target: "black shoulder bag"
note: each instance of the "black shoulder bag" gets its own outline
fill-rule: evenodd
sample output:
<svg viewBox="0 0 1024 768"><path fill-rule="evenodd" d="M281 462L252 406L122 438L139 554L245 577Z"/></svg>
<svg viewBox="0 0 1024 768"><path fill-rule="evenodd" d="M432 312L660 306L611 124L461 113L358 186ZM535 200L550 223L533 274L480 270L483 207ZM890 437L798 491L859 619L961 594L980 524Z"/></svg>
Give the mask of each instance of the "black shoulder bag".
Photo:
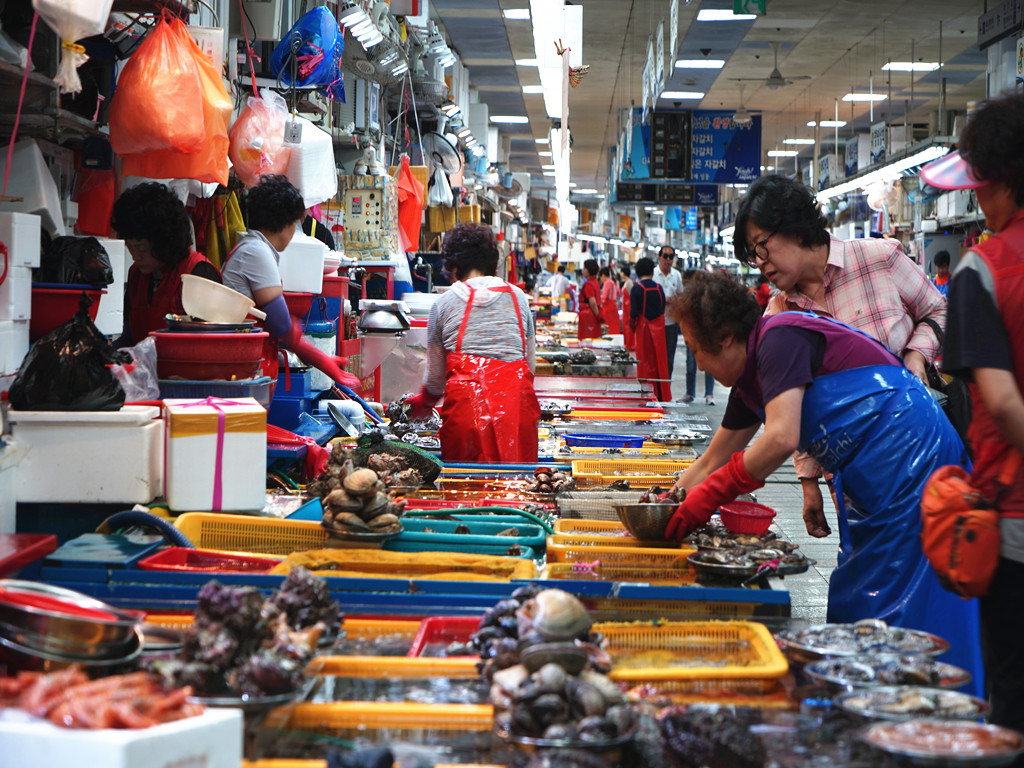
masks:
<svg viewBox="0 0 1024 768"><path fill-rule="evenodd" d="M941 404L944 412L960 437L969 455L973 455L967 434L972 417L971 401L968 387L962 380L952 376L948 382L933 363L929 362L926 366L928 386L945 396L945 401ZM944 344L944 334L942 329L933 319L925 318L919 322L929 325L935 333L940 346L940 355Z"/></svg>

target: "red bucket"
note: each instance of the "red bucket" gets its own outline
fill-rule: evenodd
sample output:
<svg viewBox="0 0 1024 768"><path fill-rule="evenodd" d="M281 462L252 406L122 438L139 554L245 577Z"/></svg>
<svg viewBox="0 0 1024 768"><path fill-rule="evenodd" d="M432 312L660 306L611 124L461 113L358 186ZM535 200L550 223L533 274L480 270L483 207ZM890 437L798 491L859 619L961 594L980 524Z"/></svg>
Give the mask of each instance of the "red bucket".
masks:
<svg viewBox="0 0 1024 768"><path fill-rule="evenodd" d="M98 314L99 302L105 291L89 286L62 288L38 287L33 285L31 292L31 315L29 327L29 341L34 342L73 317L78 310L82 291L93 301L87 312L94 322Z"/></svg>
<svg viewBox="0 0 1024 768"><path fill-rule="evenodd" d="M283 292L284 299L291 315L300 319L305 318L312 304L313 294L309 293L289 292Z"/></svg>
<svg viewBox="0 0 1024 768"><path fill-rule="evenodd" d="M754 502L742 501L734 501L720 507L719 512L722 523L731 532L741 534L761 535L768 530L776 513L772 508Z"/></svg>

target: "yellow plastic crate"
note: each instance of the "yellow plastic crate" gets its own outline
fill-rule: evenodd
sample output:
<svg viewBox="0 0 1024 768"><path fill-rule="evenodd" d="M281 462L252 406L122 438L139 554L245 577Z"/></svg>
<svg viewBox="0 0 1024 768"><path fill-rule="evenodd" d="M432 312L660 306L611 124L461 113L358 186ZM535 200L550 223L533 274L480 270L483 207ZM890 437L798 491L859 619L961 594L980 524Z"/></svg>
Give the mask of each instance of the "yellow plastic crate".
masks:
<svg viewBox="0 0 1024 768"><path fill-rule="evenodd" d="M606 564L600 563L596 565L579 562L575 563L549 563L542 569L541 578L553 580L635 582L651 585L676 586L695 582L695 574L686 567L686 563L682 562L676 567L657 566L650 568L639 566Z"/></svg>
<svg viewBox="0 0 1024 768"><path fill-rule="evenodd" d="M596 458L576 459L572 460L572 470L573 476L581 475L585 476L626 474L631 475L672 475L684 469L692 464L692 460L684 459L635 459L618 457L614 458Z"/></svg>
<svg viewBox="0 0 1024 768"><path fill-rule="evenodd" d="M609 520L585 519L558 519L553 524L553 530L555 534L569 535L578 534L592 535L596 537L611 538L618 540L626 538L632 538L627 532L625 527L621 522Z"/></svg>
<svg viewBox="0 0 1024 768"><path fill-rule="evenodd" d="M572 410L569 415L570 419L582 421L591 421L595 420L608 421L655 421L663 419L663 414L646 408L635 408L619 410Z"/></svg>
<svg viewBox="0 0 1024 768"><path fill-rule="evenodd" d="M662 548L643 546L634 539L625 540L611 545L607 543L607 537L567 536L558 534L547 537L547 563L592 563L597 561L604 565L631 566L649 569L665 568L675 571L685 568L691 570L686 558L697 550L690 548Z"/></svg>
<svg viewBox="0 0 1024 768"><path fill-rule="evenodd" d="M197 548L248 552L270 555L286 556L294 552L325 548L328 541L328 535L318 522L269 518L218 513L184 513L175 520L175 525Z"/></svg>
<svg viewBox="0 0 1024 768"><path fill-rule="evenodd" d="M732 622L677 622L595 623L594 630L603 634L602 646L612 658L613 668L609 676L618 682L647 682L672 680L674 692L696 692L724 690L746 693L770 692L788 671L788 663L764 625L755 622L736 621ZM678 665L673 662L685 659L697 660L693 666Z"/></svg>
<svg viewBox="0 0 1024 768"><path fill-rule="evenodd" d="M331 703L300 703L291 708L283 729L310 732L327 732L336 737L343 738L359 737L370 738L373 731L387 731L390 738L417 739L425 733L440 732L485 732L489 735L493 726L493 709L491 705L364 702L335 702Z"/></svg>
<svg viewBox="0 0 1024 768"><path fill-rule="evenodd" d="M537 568L533 561L519 557L480 555L458 552L396 552L374 549L361 549L351 550L341 548L313 550L293 553L272 570L270 574L284 574L300 564L316 575L324 577L345 577L479 581L501 581L536 578Z"/></svg>
<svg viewBox="0 0 1024 768"><path fill-rule="evenodd" d="M752 618L758 605L750 602L691 600L626 599L615 597L588 599L588 610L591 616L608 620L641 620L652 621L706 619L726 620Z"/></svg>
<svg viewBox="0 0 1024 768"><path fill-rule="evenodd" d="M306 668L306 674L352 678L395 679L455 678L462 679L472 679L478 677L477 658L442 657L346 656L325 655L314 658Z"/></svg>

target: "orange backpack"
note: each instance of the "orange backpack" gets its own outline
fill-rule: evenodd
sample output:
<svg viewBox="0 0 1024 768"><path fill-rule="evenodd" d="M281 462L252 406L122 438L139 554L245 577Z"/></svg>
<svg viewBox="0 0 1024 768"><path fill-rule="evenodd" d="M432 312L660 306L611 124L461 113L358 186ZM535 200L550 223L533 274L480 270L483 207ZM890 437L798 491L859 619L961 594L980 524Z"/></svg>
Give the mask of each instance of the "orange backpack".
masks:
<svg viewBox="0 0 1024 768"><path fill-rule="evenodd" d="M943 586L947 589L966 598L980 597L986 594L998 564L1000 547L999 514L995 506L999 498L989 501L970 485L969 476L959 465L942 466L933 473L926 483L922 499L922 548ZM1021 463L1021 455L1011 449L997 479L1001 487L1008 487Z"/></svg>

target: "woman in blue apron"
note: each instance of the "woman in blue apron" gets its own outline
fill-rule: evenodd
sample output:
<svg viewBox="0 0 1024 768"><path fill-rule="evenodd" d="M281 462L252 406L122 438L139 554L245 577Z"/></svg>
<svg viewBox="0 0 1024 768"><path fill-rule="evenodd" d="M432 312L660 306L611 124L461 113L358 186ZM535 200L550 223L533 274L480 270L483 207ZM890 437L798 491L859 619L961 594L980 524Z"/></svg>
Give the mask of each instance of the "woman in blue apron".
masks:
<svg viewBox="0 0 1024 768"><path fill-rule="evenodd" d="M968 463L961 441L937 404L918 379L904 368L901 360L865 334L829 319L793 311L762 319L755 299L732 276L697 272L684 293L670 301L668 311L680 324L701 368L732 389L724 418L705 453L681 475L677 485L688 492L666 529L667 536L679 539L706 523L719 506L763 486L765 478L786 461L794 449L805 450L836 476L841 550L829 583L828 621L840 623L875 617L895 626L931 631L952 643L946 659L972 673L974 692L983 691L977 601L966 601L943 589L922 552L920 542L920 500L926 479L941 465ZM746 447L763 422L764 434ZM854 504L848 508L842 503L844 493Z"/></svg>

